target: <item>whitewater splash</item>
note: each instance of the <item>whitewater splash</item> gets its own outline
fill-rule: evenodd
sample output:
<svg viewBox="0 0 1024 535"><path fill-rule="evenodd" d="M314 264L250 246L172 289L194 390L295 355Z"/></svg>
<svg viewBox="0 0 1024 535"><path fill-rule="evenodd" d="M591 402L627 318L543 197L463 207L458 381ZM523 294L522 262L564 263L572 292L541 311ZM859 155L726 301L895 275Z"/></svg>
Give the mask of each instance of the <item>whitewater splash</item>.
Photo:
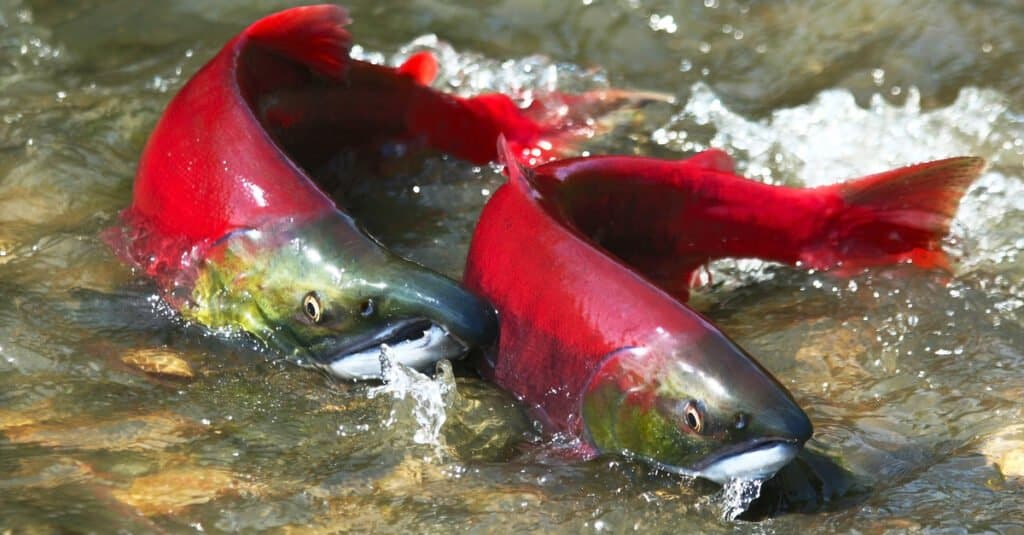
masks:
<svg viewBox="0 0 1024 535"><path fill-rule="evenodd" d="M721 498L721 515L724 520L733 521L745 512L749 507L760 495L764 480L732 480L725 484L722 489L720 494Z"/></svg>
<svg viewBox="0 0 1024 535"><path fill-rule="evenodd" d="M399 411L407 411L416 426L412 439L415 444L434 446L439 455L445 446L444 440L441 430L447 418L447 410L452 407L456 393L456 386L450 362L446 360L438 361L436 378L431 378L390 358L388 345L381 345L381 361L383 385L369 389L368 396L370 400L383 395L389 395L396 403L384 425L389 427L406 418Z"/></svg>
<svg viewBox="0 0 1024 535"><path fill-rule="evenodd" d="M923 109L919 92L914 86L903 89L903 104L892 103L877 93L863 107L848 89L827 89L803 105L777 110L762 119L751 119L731 110L709 85L699 81L682 94L668 119L647 118L634 128L636 135L685 156L710 147L724 148L734 156L742 175L769 183L809 187L824 185L914 163L962 155L985 155L991 166L964 196L946 249L962 257L961 273L1019 260L1024 244L1018 233L1007 231L1007 224L1024 210L1024 116L1012 109L1006 95L990 89L964 88L954 102L941 108ZM397 66L417 51L426 50L438 56L441 71L434 85L442 90L465 96L496 90L511 95L523 106L551 91L573 92L610 87L607 73L600 69L588 69L538 56L498 61L473 52L461 52L431 33L414 39L390 56L355 47L352 56L369 61ZM773 278L772 264L754 260L725 260L711 264L710 279L738 285ZM488 188L481 201L494 189Z"/></svg>
<svg viewBox="0 0 1024 535"><path fill-rule="evenodd" d="M651 141L686 154L710 147L725 148L735 156L743 175L768 183L810 187L820 186L918 162L962 155L986 154L990 167L965 195L953 225L952 236L946 248L963 254L961 272L1016 260L1024 245L1017 232L1006 232L1006 224L1024 211L1024 116L1011 109L1007 97L991 89L965 88L950 106L923 111L918 90L909 87L903 105L890 103L876 93L866 107L859 106L852 92L842 89L824 90L807 104L775 111L766 119L751 120L729 109L707 84L696 83L684 105L668 122L652 130ZM712 279L742 284L772 278L771 264L753 260L726 260L712 264Z"/></svg>

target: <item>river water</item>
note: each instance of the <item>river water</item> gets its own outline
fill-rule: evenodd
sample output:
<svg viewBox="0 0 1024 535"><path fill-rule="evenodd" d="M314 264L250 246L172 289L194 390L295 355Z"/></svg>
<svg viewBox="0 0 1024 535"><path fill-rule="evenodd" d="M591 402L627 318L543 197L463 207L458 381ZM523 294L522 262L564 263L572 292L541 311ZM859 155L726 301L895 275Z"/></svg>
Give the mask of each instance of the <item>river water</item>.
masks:
<svg viewBox="0 0 1024 535"><path fill-rule="evenodd" d="M1024 9L1009 1L691 2L614 0L350 2L358 55L394 64L414 49L431 48L443 58L439 87L466 94L501 88L528 100L535 91L611 86L668 92L677 100L623 118L587 151L680 157L711 145L727 149L749 177L792 185L819 185L927 159L966 154L986 157L991 167L966 195L946 246L955 259L953 275L897 266L845 278L749 261L717 262L693 303L773 371L808 412L817 431L804 456L765 487L746 515L732 521L738 490L682 479L613 456L581 464L561 457L558 440L540 434L514 401L483 381L444 370L433 378L394 369L388 385L336 384L311 371L268 358L245 341L220 338L174 320L153 296L153 288L118 262L98 236L129 202L135 162L149 132L172 93L234 34L263 14L289 6L279 1L0 0L0 528L23 532L189 531L666 533L673 532L1024 532L1024 90ZM477 212L503 179L494 169L429 156L357 187L350 207L387 245L458 277Z"/></svg>

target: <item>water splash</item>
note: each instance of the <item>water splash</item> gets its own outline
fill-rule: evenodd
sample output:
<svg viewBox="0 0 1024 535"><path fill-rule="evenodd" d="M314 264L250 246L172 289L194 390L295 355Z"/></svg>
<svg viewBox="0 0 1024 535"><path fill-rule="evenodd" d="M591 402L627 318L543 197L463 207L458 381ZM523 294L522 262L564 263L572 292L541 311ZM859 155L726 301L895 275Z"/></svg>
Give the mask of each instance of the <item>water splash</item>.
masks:
<svg viewBox="0 0 1024 535"><path fill-rule="evenodd" d="M385 425L390 426L407 418L402 414L403 408L415 423L416 427L412 438L414 443L434 446L440 452L445 445L441 430L447 418L447 411L453 404L456 393L456 386L450 361L442 360L438 362L436 375L433 379L394 360L389 356L389 349L387 345L382 345L380 355L383 385L369 389L368 395L370 399L383 395L388 395L397 402Z"/></svg>
<svg viewBox="0 0 1024 535"><path fill-rule="evenodd" d="M923 110L919 91L909 87L904 104L893 104L876 94L865 107L858 104L852 92L841 88L823 91L807 104L775 111L765 119L751 119L732 111L707 83L693 84L687 103L666 123L652 132L653 143L682 152L695 152L712 146L725 148L735 155L743 175L768 183L798 186L820 186L922 161L962 155L984 156L991 165L965 196L953 224L951 251L964 253L963 271L1002 265L1018 259L1024 244L1017 231L1019 214L1024 213L1024 114L1014 110L1005 95L991 89L964 88L950 106ZM712 267L712 280L743 284L772 278L771 264L753 260L717 261Z"/></svg>
<svg viewBox="0 0 1024 535"><path fill-rule="evenodd" d="M574 92L609 87L607 72L597 68L583 68L573 64L556 62L545 56L535 55L517 59L496 60L477 53L459 51L433 34L427 34L416 38L400 48L396 54L390 55L369 51L356 44L350 53L354 58L370 62L398 66L416 52L429 51L437 58L440 70L433 86L461 96L471 96L486 92L500 92L512 96L522 106L528 106L534 98L556 90Z"/></svg>
<svg viewBox="0 0 1024 535"><path fill-rule="evenodd" d="M730 521L734 521L747 510L752 503L760 496L761 490L765 480L732 480L724 485L720 494L722 498L721 506L722 508L722 519Z"/></svg>

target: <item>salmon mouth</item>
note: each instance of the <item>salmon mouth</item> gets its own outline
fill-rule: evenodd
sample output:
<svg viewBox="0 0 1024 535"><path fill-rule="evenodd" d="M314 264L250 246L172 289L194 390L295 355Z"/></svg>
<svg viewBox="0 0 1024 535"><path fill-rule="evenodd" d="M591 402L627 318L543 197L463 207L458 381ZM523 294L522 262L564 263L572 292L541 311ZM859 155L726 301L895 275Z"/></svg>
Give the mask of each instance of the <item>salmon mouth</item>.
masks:
<svg viewBox="0 0 1024 535"><path fill-rule="evenodd" d="M769 479L794 459L802 448L802 440L769 437L755 439L723 448L689 468L677 467L654 462L660 469L686 476L703 478L722 485L732 481L752 481Z"/></svg>
<svg viewBox="0 0 1024 535"><path fill-rule="evenodd" d="M341 347L335 347L331 355L319 364L330 374L340 379L357 380L374 380L383 378L382 352L386 352L386 356L392 362L425 372L439 360L458 358L469 351L469 346L449 332L444 326L424 318L413 318L395 322L370 334L347 340Z"/></svg>

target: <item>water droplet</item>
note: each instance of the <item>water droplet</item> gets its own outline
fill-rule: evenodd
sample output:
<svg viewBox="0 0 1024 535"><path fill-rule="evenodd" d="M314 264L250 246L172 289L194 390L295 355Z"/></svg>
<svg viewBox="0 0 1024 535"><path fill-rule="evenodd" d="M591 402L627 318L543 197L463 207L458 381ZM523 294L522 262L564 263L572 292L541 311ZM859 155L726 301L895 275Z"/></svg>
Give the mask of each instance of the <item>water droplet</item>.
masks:
<svg viewBox="0 0 1024 535"><path fill-rule="evenodd" d="M659 31L667 33L674 33L677 31L678 27L672 15L662 15L654 14L649 17L648 25L653 31Z"/></svg>
<svg viewBox="0 0 1024 535"><path fill-rule="evenodd" d="M880 68L876 68L871 71L871 76L875 85L880 86L884 83L885 75L885 70Z"/></svg>

